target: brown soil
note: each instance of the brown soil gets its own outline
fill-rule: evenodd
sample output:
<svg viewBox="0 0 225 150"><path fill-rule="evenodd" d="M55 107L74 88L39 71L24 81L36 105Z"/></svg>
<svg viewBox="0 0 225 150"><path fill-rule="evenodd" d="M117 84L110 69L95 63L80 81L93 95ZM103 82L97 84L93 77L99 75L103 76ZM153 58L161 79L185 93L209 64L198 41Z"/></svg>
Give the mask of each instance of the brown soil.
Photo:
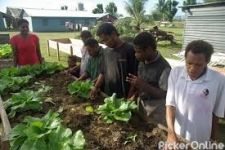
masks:
<svg viewBox="0 0 225 150"><path fill-rule="evenodd" d="M97 114L93 113L89 113L85 111L85 107L91 105L96 108L100 102L96 103L93 103L89 101L78 101L76 97L71 97L67 91L67 86L72 80L69 76L64 73L59 73L49 77L38 78L38 82L44 83L45 85L52 86L53 88L46 97L51 97L54 104L47 102L45 103L41 112L30 112L30 111L19 114L15 117L17 119L10 120L13 126L17 123L22 121L26 115L39 116L43 115L50 109L57 111L59 111L64 125L72 129L74 132L80 129L83 131L86 141L86 149L89 150L146 150L157 149L157 143L161 140L166 140L166 133L162 130L158 128L153 124L147 124L136 115L133 116L129 123L117 122L110 124L105 123ZM124 144L130 134L136 134L137 136L135 141L130 140L127 144ZM36 85L32 85L28 88L34 88Z"/></svg>

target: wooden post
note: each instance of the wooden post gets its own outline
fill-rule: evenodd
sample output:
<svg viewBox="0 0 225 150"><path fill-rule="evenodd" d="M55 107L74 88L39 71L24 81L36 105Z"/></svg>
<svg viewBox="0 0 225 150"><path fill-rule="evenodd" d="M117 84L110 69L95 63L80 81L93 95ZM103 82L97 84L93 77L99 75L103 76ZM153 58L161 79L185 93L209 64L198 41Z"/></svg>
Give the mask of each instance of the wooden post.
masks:
<svg viewBox="0 0 225 150"><path fill-rule="evenodd" d="M50 52L49 45L49 40L47 40L47 50L48 56L50 56Z"/></svg>
<svg viewBox="0 0 225 150"><path fill-rule="evenodd" d="M72 57L73 55L73 48L71 44L70 49L70 53Z"/></svg>
<svg viewBox="0 0 225 150"><path fill-rule="evenodd" d="M0 113L3 126L3 130L1 142L1 149L4 150L9 150L10 147L9 142L9 134L11 130L11 127L9 122L8 117L4 108L3 103L1 96L0 97Z"/></svg>
<svg viewBox="0 0 225 150"><path fill-rule="evenodd" d="M57 58L59 62L60 60L59 47L58 41L57 43Z"/></svg>

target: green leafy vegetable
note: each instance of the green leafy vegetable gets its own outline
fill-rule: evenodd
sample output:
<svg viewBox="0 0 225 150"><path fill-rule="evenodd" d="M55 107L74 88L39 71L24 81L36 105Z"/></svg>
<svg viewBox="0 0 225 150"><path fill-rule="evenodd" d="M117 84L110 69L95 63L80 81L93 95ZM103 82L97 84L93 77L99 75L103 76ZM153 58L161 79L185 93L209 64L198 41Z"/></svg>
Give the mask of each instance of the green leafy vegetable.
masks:
<svg viewBox="0 0 225 150"><path fill-rule="evenodd" d="M39 89L39 90L35 92L36 91L27 90L23 90L19 93L14 93L11 98L4 102L4 106L7 111L9 111L8 117L12 118L17 114L15 113L20 112L28 110L40 110L42 107L43 99L42 95L47 92L52 88L48 86L43 86L43 87Z"/></svg>
<svg viewBox="0 0 225 150"><path fill-rule="evenodd" d="M92 85L93 87L93 82L92 82L89 80L85 81L75 81L69 84L68 87L68 92L72 95L76 95L82 98L87 99L89 98L89 93L91 89Z"/></svg>
<svg viewBox="0 0 225 150"><path fill-rule="evenodd" d="M84 149L85 141L83 134L81 130L79 130L74 134L73 135L71 129L63 127L61 124L61 120L58 113L54 113L50 111L43 117L41 118L26 117L23 123L19 124L13 128L10 134L10 142L11 150L80 150Z"/></svg>
<svg viewBox="0 0 225 150"><path fill-rule="evenodd" d="M99 106L97 110L97 113L102 115L103 121L104 119L107 123L111 123L116 120L121 121L128 122L130 119L132 115L131 110L133 110L137 108L137 106L134 101L125 101L125 99L121 98L116 98L116 94L114 93L111 97L105 98L104 102L105 102L104 104Z"/></svg>
<svg viewBox="0 0 225 150"><path fill-rule="evenodd" d="M0 95L7 93L8 91L13 92L18 90L29 82L32 77L30 76L25 76L23 77L5 77L0 79Z"/></svg>
<svg viewBox="0 0 225 150"><path fill-rule="evenodd" d="M5 58L3 59L8 58L12 57L12 49L10 45L8 44L0 44L0 58Z"/></svg>
<svg viewBox="0 0 225 150"><path fill-rule="evenodd" d="M18 68L15 67L2 69L0 72L0 77L9 76L24 76L29 75L33 76L48 75L55 73L57 71L61 71L63 68L64 67L56 63L45 63L41 64L29 65Z"/></svg>

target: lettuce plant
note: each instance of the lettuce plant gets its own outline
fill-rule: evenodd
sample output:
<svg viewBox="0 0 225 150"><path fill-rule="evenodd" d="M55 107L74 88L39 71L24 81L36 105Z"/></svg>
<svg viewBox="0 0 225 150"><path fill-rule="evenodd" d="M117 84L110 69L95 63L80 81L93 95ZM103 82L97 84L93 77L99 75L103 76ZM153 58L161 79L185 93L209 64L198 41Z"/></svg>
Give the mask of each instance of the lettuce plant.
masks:
<svg viewBox="0 0 225 150"><path fill-rule="evenodd" d="M0 58L5 58L3 59L8 58L12 57L12 49L10 45L8 44L0 44Z"/></svg>
<svg viewBox="0 0 225 150"><path fill-rule="evenodd" d="M9 112L8 116L11 118L13 118L16 114L18 112L22 112L28 110L41 110L43 102L43 94L47 92L52 88L48 86L43 86L43 87L38 90L39 91L26 90L22 90L22 91L18 93L14 93L11 98L4 102L4 106L7 111Z"/></svg>
<svg viewBox="0 0 225 150"><path fill-rule="evenodd" d="M87 80L85 81L75 81L69 84L68 87L68 91L71 95L75 95L82 98L87 99L89 98L89 92L90 92L92 85L93 87L93 82L89 81L91 80Z"/></svg>
<svg viewBox="0 0 225 150"><path fill-rule="evenodd" d="M18 90L28 83L32 77L30 76L26 76L22 77L6 77L0 78L0 95L4 94L10 91L11 92L17 91Z"/></svg>
<svg viewBox="0 0 225 150"><path fill-rule="evenodd" d="M63 127L61 123L61 120L58 113L55 113L51 111L49 111L45 116L41 118L27 117L25 119L22 123L15 126L12 130L10 134L10 142L11 150L80 150L84 149L85 141L84 136L81 130L78 130L74 135L71 130L71 129Z"/></svg>
<svg viewBox="0 0 225 150"><path fill-rule="evenodd" d="M108 97L104 99L104 104L99 106L97 110L97 113L100 114L103 119L104 120L108 123L112 123L112 122L117 120L120 121L128 122L130 119L132 115L131 111L136 109L137 107L137 106L134 101L127 101L123 98L116 98L116 94L115 93L110 97Z"/></svg>

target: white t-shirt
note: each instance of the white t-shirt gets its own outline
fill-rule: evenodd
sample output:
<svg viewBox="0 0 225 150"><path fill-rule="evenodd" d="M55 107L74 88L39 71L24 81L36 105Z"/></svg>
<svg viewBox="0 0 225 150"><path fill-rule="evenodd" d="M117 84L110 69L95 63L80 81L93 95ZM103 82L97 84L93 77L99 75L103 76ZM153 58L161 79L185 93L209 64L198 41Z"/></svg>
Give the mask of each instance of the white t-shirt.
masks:
<svg viewBox="0 0 225 150"><path fill-rule="evenodd" d="M219 73L208 68L205 74L196 80L192 81L188 75L185 67L175 67L171 72L168 81L168 87L166 101L166 105L174 106L176 108L175 121L174 127L177 134L185 138L190 141L204 142L210 140L212 124L212 119L213 113L218 117L224 117L225 109L225 76Z"/></svg>
<svg viewBox="0 0 225 150"><path fill-rule="evenodd" d="M82 57L81 58L80 71L80 75L83 75L85 73L88 61L90 56L89 55L89 54L84 46L83 46L81 50Z"/></svg>

